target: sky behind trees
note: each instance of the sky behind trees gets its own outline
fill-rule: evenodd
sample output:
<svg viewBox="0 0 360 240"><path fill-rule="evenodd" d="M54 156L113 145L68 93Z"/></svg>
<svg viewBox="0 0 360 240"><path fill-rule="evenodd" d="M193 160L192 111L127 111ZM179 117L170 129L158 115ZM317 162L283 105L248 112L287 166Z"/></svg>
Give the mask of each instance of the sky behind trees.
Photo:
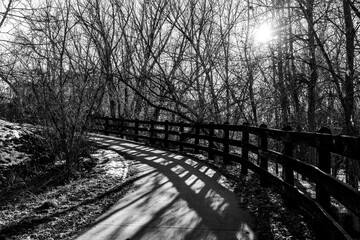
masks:
<svg viewBox="0 0 360 240"><path fill-rule="evenodd" d="M286 1L278 0L239 1L189 0L180 1L66 0L29 1L25 0L2 1L0 12L7 20L0 29L2 50L0 64L1 82L11 88L21 112L38 113L34 109L52 102L69 107L62 110L64 114L80 107L84 111L117 117L162 120L175 120L242 123L246 121L256 125L264 122L274 127L292 125L298 129L313 131L324 124L337 132L353 134L358 132L358 77L359 19L358 4L353 0L333 1L301 0ZM26 98L38 101L24 104ZM89 103L85 96L95 101ZM32 89L24 91L30 84Z"/></svg>

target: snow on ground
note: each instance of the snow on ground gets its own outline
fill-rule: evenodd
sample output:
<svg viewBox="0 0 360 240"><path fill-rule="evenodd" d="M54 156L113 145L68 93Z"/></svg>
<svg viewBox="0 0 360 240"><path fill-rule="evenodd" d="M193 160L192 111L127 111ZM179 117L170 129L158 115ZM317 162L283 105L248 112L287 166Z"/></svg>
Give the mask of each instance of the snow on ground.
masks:
<svg viewBox="0 0 360 240"><path fill-rule="evenodd" d="M21 125L16 123L11 123L0 119L0 167L3 166L18 164L18 163L29 159L30 155L26 151L22 151L19 149L27 140L22 138L25 136L29 136L35 134L32 132L36 129L30 125L26 124Z"/></svg>

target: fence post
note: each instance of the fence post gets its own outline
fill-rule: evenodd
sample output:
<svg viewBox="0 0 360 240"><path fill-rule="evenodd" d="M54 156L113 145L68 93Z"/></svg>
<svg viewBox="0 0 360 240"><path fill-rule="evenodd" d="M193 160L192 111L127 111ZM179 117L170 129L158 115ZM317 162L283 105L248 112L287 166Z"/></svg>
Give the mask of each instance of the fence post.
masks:
<svg viewBox="0 0 360 240"><path fill-rule="evenodd" d="M120 122L120 126L118 126L119 134L121 138L124 138L123 130L125 130L123 128L124 124L124 120L121 120Z"/></svg>
<svg viewBox="0 0 360 240"><path fill-rule="evenodd" d="M182 152L183 152L183 141L185 140L184 137L184 122L182 121L178 124L180 124L179 129L179 151Z"/></svg>
<svg viewBox="0 0 360 240"><path fill-rule="evenodd" d="M167 119L164 123L164 132L165 130L164 139L164 145L167 150L169 148L169 144L168 140L169 136L168 130L169 132L169 122Z"/></svg>
<svg viewBox="0 0 360 240"><path fill-rule="evenodd" d="M224 137L223 144L223 153L224 151L223 160L224 164L230 163L229 162L229 127L228 129L229 122L225 122L224 125L225 125L223 131L223 139Z"/></svg>
<svg viewBox="0 0 360 240"><path fill-rule="evenodd" d="M97 128L94 127L97 125L97 122L95 118L91 115L90 117L89 115L89 125L88 123L89 129L87 129L93 132L95 132L95 130L98 134L98 132ZM84 126L83 129L83 131L86 131L86 128L88 127Z"/></svg>
<svg viewBox="0 0 360 240"><path fill-rule="evenodd" d="M248 149L245 148L247 147L242 147L242 155L241 153L242 158L244 161L248 161L249 159L249 153ZM242 141L244 145L249 143L249 133L244 131L242 133ZM248 167L243 164L242 163L241 170L241 174L246 175L248 174ZM251 125L247 122L246 122L242 124L242 125L247 127Z"/></svg>
<svg viewBox="0 0 360 240"><path fill-rule="evenodd" d="M327 142L323 143L320 143L320 145L317 149L318 155L318 168L323 171L329 174L330 174L331 166L331 154L329 150L325 150L325 149L329 149L327 145ZM330 210L330 196L329 194L320 184L316 183L316 198L320 205L326 209L326 210ZM331 130L325 127L321 127L317 132L318 133L327 134L331 134Z"/></svg>
<svg viewBox="0 0 360 240"><path fill-rule="evenodd" d="M109 120L106 116L105 120L104 133L105 135L109 135L108 128L109 130Z"/></svg>
<svg viewBox="0 0 360 240"><path fill-rule="evenodd" d="M139 119L135 119L135 123L134 136L135 134L134 139L136 141L138 141L139 127Z"/></svg>
<svg viewBox="0 0 360 240"><path fill-rule="evenodd" d="M155 142L155 138L154 140L155 136L154 126L155 128L154 124L154 120L150 120L150 144L154 144Z"/></svg>
<svg viewBox="0 0 360 240"><path fill-rule="evenodd" d="M287 162L285 161L283 164L283 173L284 181L289 184L289 185L294 186L294 174L293 169L289 166ZM293 157L293 144L291 141L287 140L283 142L283 150L284 154L289 157ZM286 126L281 130L286 131L291 131L293 130L291 126Z"/></svg>
<svg viewBox="0 0 360 240"><path fill-rule="evenodd" d="M199 139L200 131L199 122L196 122L195 125L195 135L196 133L195 141L195 145L198 146L199 146ZM195 148L195 154L199 154L199 149L197 148Z"/></svg>
<svg viewBox="0 0 360 240"><path fill-rule="evenodd" d="M261 168L266 171L268 171L268 161L267 157L261 156L263 153L263 152L267 151L268 147L268 142L267 135L265 132L266 127L267 129L267 125L266 124L262 124L258 127L265 129L264 130L260 135L260 149L259 153L260 157L260 168ZM263 186L267 186L267 182L265 178L264 180L264 177L261 177L260 180L260 184Z"/></svg>
<svg viewBox="0 0 360 240"><path fill-rule="evenodd" d="M210 159L214 159L214 155L213 151L214 143L213 139L214 131L214 126L213 128L214 122L210 122L211 123L207 126L209 126L209 130L208 147L208 158Z"/></svg>

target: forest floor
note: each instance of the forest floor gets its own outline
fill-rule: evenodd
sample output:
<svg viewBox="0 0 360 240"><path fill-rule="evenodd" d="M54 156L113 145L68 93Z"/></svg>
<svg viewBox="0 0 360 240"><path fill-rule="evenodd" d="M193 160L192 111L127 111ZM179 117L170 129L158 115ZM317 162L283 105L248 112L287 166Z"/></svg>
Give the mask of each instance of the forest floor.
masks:
<svg viewBox="0 0 360 240"><path fill-rule="evenodd" d="M137 177L136 169L131 167L133 160L125 158L113 151L92 146L89 157L96 162L95 166L81 174L71 181L60 181L63 172L62 161L40 169L31 168L31 174L23 179L17 176L7 176L7 180L3 177L0 193L0 240L7 239L17 240L24 239L28 240L43 239L72 239L121 198L131 187L131 180ZM238 195L241 206L251 212L257 220L255 229L258 234L258 239L275 239L279 240L292 239L315 239L311 219L302 211L285 206L280 194L269 188L260 187L258 176L250 173L247 177L239 176L239 165L223 166L219 161L209 160L202 156L188 154L197 159L203 160L212 167L219 169L229 180L229 190L233 191ZM34 135L34 127L10 123L0 120L0 170L32 160L33 154L29 149L31 145L29 134ZM5 175L0 172L0 177Z"/></svg>
<svg viewBox="0 0 360 240"><path fill-rule="evenodd" d="M80 174L77 178L70 181L63 181L63 163L59 162L49 165L36 167L29 163L35 154L25 150L30 147L29 134L36 134L31 126L14 124L0 120L0 178L0 185L0 239L24 240L47 239L72 239L123 196L131 185L129 180L136 172L131 166L131 160L127 160L114 151L92 147L90 157L96 164L93 168ZM28 167L28 172L24 173L19 171L15 174L9 174L8 171L15 172L14 169L22 169L22 166Z"/></svg>

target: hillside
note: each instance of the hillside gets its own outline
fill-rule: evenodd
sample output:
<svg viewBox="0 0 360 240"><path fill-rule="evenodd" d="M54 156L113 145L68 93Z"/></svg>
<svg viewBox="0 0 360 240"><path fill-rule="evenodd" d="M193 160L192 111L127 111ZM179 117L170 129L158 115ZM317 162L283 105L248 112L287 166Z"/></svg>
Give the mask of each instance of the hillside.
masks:
<svg viewBox="0 0 360 240"><path fill-rule="evenodd" d="M91 147L89 156L82 161L92 166L71 181L65 181L62 174L63 168L62 161L50 161L52 156L41 144L43 140L34 126L18 124L0 120L0 203L0 239L71 239L122 196L126 191L129 185L126 178L132 175L133 171L129 171L130 162L113 151Z"/></svg>

